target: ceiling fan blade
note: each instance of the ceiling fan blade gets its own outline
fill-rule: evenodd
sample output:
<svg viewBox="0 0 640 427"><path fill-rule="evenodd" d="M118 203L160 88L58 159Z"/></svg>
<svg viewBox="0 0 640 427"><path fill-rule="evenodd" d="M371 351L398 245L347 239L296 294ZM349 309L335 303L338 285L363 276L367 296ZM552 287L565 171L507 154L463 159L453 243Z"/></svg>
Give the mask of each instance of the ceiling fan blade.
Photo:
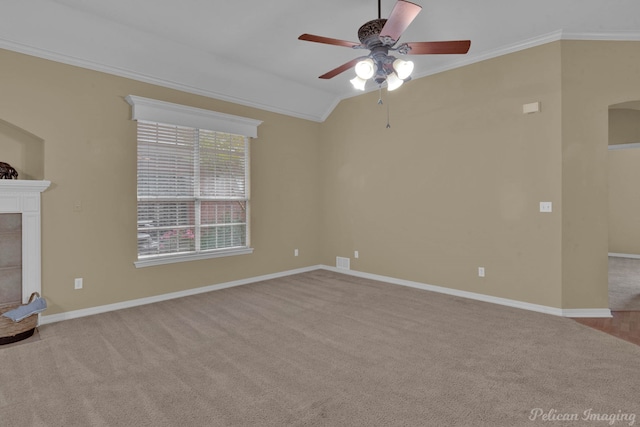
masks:
<svg viewBox="0 0 640 427"><path fill-rule="evenodd" d="M390 45L395 44L403 33L408 27L422 9L422 7L416 4L403 0L398 0L384 26L379 36L383 43ZM389 39L393 41L393 43L388 43Z"/></svg>
<svg viewBox="0 0 640 427"><path fill-rule="evenodd" d="M299 41L300 40L340 46L349 47L354 48L352 47L360 46L360 43L357 43L338 39L330 38L309 34L303 34L298 37Z"/></svg>
<svg viewBox="0 0 640 427"><path fill-rule="evenodd" d="M319 77L319 78L324 79L330 79L355 66L358 62L367 57L360 57L352 60L326 73L320 76Z"/></svg>
<svg viewBox="0 0 640 427"><path fill-rule="evenodd" d="M443 41L421 42L410 42L405 44L411 49L406 53L410 55L423 54L466 54L470 48L471 40L459 40L457 41Z"/></svg>

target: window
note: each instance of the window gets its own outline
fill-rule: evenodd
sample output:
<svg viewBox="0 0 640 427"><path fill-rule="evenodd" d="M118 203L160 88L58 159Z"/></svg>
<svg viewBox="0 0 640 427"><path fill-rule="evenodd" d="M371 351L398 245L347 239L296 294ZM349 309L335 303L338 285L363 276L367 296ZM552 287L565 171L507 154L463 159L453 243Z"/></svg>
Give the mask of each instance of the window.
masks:
<svg viewBox="0 0 640 427"><path fill-rule="evenodd" d="M199 109L130 96L126 99L133 107L133 117L137 122L137 217L138 267L204 258L251 253L249 238L250 201L249 196L249 141L260 122Z"/></svg>

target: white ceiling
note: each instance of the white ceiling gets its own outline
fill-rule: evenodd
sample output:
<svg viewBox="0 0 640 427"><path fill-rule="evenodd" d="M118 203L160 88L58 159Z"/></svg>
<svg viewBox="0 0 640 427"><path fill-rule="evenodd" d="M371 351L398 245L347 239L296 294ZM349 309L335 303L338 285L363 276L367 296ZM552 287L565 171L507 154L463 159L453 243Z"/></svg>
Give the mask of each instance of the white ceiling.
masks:
<svg viewBox="0 0 640 427"><path fill-rule="evenodd" d="M308 33L357 42L357 29L365 22L378 17L377 0L228 0L1 0L0 5L0 47L71 64L316 121L323 121L341 100L358 94L351 86L352 71L348 71L330 80L320 80L318 76L360 55L362 51L296 40L301 33ZM473 41L468 55L410 56L416 64L415 78L560 39L640 40L640 0L413 0L424 8L401 38L404 42L469 39ZM382 18L389 15L396 0L382 0Z"/></svg>

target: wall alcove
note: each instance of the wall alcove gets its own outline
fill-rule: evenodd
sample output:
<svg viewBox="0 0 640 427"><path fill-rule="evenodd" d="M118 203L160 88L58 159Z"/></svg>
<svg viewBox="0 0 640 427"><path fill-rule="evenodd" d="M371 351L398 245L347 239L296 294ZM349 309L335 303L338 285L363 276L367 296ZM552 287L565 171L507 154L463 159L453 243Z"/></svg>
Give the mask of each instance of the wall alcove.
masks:
<svg viewBox="0 0 640 427"><path fill-rule="evenodd" d="M18 171L20 180L40 180L44 179L44 140L19 127L0 119L0 162L8 163Z"/></svg>

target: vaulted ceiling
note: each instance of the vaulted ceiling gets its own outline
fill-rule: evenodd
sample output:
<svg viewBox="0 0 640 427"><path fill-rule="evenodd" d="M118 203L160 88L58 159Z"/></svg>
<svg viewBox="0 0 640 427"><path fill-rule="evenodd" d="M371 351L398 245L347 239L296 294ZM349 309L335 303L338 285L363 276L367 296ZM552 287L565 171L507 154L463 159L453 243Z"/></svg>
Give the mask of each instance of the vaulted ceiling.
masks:
<svg viewBox="0 0 640 427"><path fill-rule="evenodd" d="M362 54L349 48L306 42L297 39L300 34L307 33L358 42L357 30L365 22L378 17L377 0L332 0L314 1L292 0L3 0L0 4L0 48L7 49L54 60L315 121L323 121L342 99L358 95L349 82L353 75L351 70L327 81L318 76ZM411 55L415 64L414 79L559 39L640 40L640 2L636 0L413 0L424 8L402 37L402 41L473 40L468 55ZM381 15L387 18L396 0L382 0Z"/></svg>

